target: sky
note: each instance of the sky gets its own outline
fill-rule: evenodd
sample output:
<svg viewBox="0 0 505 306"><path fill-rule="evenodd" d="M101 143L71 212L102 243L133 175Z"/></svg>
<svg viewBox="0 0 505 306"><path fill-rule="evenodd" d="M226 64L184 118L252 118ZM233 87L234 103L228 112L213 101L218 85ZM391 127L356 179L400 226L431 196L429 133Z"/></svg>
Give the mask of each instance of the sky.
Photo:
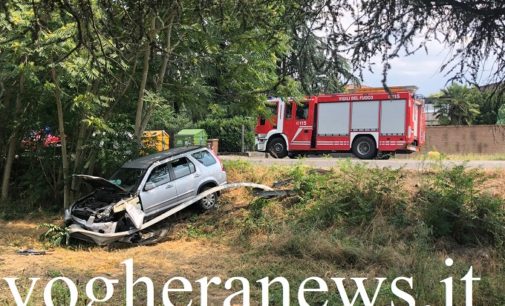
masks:
<svg viewBox="0 0 505 306"><path fill-rule="evenodd" d="M418 50L415 54L396 58L390 61L391 69L388 71L387 84L391 86L400 86L413 85L418 87L417 93L426 96L436 93L447 86L451 75L445 75L447 71L440 71L442 65L450 59L452 54L450 48L436 41L431 41L427 43L428 53L424 50ZM376 64L372 74L367 70L363 71L363 79L362 84L373 87L381 87L382 73L383 66L380 55L373 58L373 60ZM480 85L488 84L493 82L489 76L492 71L495 58L491 56L486 62L482 63L477 82Z"/></svg>
<svg viewBox="0 0 505 306"><path fill-rule="evenodd" d="M391 68L388 72L387 79L387 85L392 86L402 86L413 85L418 87L417 93L426 96L436 93L447 86L451 75L445 75L447 71L440 71L442 66L452 55L451 48L439 42L433 40L426 43L428 53L424 49L418 50L415 54L408 56L400 56L390 61ZM382 87L382 77L383 65L381 62L381 55L378 55L371 59L375 64L372 72L363 69L363 76L362 85L374 87ZM490 72L494 61L490 59L483 64L480 73L480 79L476 82L481 85L490 83L486 73ZM348 28L352 35L354 20L349 14L345 14L342 21L344 26ZM415 47L423 39L424 35L418 34L414 41Z"/></svg>
<svg viewBox="0 0 505 306"><path fill-rule="evenodd" d="M390 60L391 68L388 72L387 79L387 84L391 86L397 86L414 85L418 87L417 93L426 96L436 93L446 86L449 76L445 76L445 72L440 72L441 67L448 57L448 52L439 42L430 42L428 45L428 54L423 50L419 50L413 55L400 57ZM373 61L375 64L372 73L367 70L363 70L363 80L361 84L374 87L381 87L382 73L383 67L380 56L376 56Z"/></svg>

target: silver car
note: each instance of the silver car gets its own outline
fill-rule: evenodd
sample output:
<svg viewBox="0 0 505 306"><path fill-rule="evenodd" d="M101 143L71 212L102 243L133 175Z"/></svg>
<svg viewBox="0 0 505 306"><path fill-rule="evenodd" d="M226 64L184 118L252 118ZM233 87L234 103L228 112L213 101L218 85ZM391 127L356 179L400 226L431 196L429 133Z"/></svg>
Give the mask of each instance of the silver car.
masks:
<svg viewBox="0 0 505 306"><path fill-rule="evenodd" d="M173 149L139 158L126 163L107 180L103 178L86 175L75 175L93 187L93 192L73 203L65 212L65 220L67 225L79 226L84 229L100 233L111 233L125 231L135 228L140 228L143 223L171 208L189 200L207 189L226 184L226 173L219 159L208 148L194 146ZM214 192L198 202L199 207L203 210L209 210L216 205L218 194Z"/></svg>

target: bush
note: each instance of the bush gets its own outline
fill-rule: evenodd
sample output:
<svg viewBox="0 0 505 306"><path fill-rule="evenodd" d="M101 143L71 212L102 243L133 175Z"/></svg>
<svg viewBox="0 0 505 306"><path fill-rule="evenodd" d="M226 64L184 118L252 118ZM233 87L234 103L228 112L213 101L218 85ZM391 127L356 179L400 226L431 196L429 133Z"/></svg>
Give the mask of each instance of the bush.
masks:
<svg viewBox="0 0 505 306"><path fill-rule="evenodd" d="M51 246L55 246L68 245L70 237L67 227L46 223L39 225L39 227L46 228L48 229L40 235L39 240Z"/></svg>
<svg viewBox="0 0 505 306"><path fill-rule="evenodd" d="M349 163L341 166L340 171L337 175L325 180L325 186L321 190L321 200L317 201L309 210L306 221L320 228L324 228L340 224L357 225L364 225L370 222L378 215L383 216L393 223L404 222L405 216L404 212L407 201L407 194L402 187L402 178L400 170L384 169L369 169L362 165Z"/></svg>
<svg viewBox="0 0 505 306"><path fill-rule="evenodd" d="M197 123L197 127L204 129L207 133L209 138L219 138L219 152L241 152L242 146L241 140L242 136L242 126L244 126L245 133L244 138L245 146L246 150L251 150L254 146L254 130L256 122L254 118L250 118L239 116L228 118L214 118L206 119Z"/></svg>
<svg viewBox="0 0 505 306"><path fill-rule="evenodd" d="M460 244L490 244L499 245L503 244L505 233L503 226L505 222L505 215L503 209L503 200L481 191L482 185L487 178L482 172L475 170L465 170L464 166L457 166L450 169L442 169L438 171L423 185L418 193L417 201L420 205L424 222L431 227L435 238L446 237L451 237Z"/></svg>

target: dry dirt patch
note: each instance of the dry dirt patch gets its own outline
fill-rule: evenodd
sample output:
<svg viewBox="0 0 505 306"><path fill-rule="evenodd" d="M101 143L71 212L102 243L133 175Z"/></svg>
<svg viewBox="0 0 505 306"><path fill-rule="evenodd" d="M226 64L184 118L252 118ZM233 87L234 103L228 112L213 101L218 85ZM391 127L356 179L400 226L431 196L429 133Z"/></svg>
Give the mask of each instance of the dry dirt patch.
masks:
<svg viewBox="0 0 505 306"><path fill-rule="evenodd" d="M16 254L16 250L28 248L44 249L43 245L38 241L38 237L44 229L39 228L37 224L24 221L0 222L0 230L2 234L0 240L0 277L17 277L22 278L41 277L41 286L38 290L40 294L49 279L58 276L66 276L83 286L90 279L97 276L105 276L111 278L115 278L124 283L124 266L120 263L128 258L133 258L135 277L148 276L153 280L158 296L164 283L173 276L183 276L192 282L203 277L219 276L223 279L230 277L231 269L236 267L236 262L240 260L240 254L236 252L231 252L228 246L202 239L181 239L164 242L149 246L142 246L111 250L99 247L89 247L77 249L63 248L50 249L47 255L33 256L23 256ZM0 298L0 304L9 304L13 301L5 293ZM221 297L226 293L219 289L213 289L212 298ZM6 283L0 282L0 292L9 293ZM121 295L122 290L117 290L117 295Z"/></svg>

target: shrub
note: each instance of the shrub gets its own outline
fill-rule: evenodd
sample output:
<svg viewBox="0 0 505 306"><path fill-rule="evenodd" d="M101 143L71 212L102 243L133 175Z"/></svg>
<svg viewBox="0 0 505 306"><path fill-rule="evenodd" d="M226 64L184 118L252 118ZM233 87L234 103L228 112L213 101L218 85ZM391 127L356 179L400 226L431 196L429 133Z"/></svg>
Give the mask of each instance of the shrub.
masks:
<svg viewBox="0 0 505 306"><path fill-rule="evenodd" d="M47 228L47 231L41 234L39 238L42 242L46 243L51 246L55 246L68 245L70 237L69 234L68 229L63 226L56 225L52 224L45 223L38 226L40 227Z"/></svg>
<svg viewBox="0 0 505 306"><path fill-rule="evenodd" d="M319 199L321 196L325 186L325 184L330 178L329 173L314 171L316 169L310 169L298 163L288 174L293 182L293 188L296 192L301 200L302 204L306 204L312 201Z"/></svg>
<svg viewBox="0 0 505 306"><path fill-rule="evenodd" d="M244 126L245 134L244 136L245 148L249 150L253 148L254 144L254 135L255 119L239 116L228 118L212 118L200 121L197 124L198 127L204 129L207 133L209 138L219 138L219 151L224 152L240 152L242 148L241 138L242 136L242 126Z"/></svg>
<svg viewBox="0 0 505 306"><path fill-rule="evenodd" d="M358 164L347 163L341 166L339 174L325 181L325 188L321 190L322 194L321 200L316 202L308 212L307 222L321 228L329 227L337 224L360 225L370 222L378 215L384 216L392 222L404 222L404 212L407 200L407 194L402 187L402 178L400 170L384 169L370 169Z"/></svg>
<svg viewBox="0 0 505 306"><path fill-rule="evenodd" d="M505 237L503 226L505 222L505 215L503 211L503 200L481 191L482 185L487 178L482 172L475 170L467 170L462 166L457 166L450 169L441 169L431 176L422 186L417 196L417 201L420 206L424 222L431 227L435 238L446 237L451 237L460 244L488 244L501 245Z"/></svg>

